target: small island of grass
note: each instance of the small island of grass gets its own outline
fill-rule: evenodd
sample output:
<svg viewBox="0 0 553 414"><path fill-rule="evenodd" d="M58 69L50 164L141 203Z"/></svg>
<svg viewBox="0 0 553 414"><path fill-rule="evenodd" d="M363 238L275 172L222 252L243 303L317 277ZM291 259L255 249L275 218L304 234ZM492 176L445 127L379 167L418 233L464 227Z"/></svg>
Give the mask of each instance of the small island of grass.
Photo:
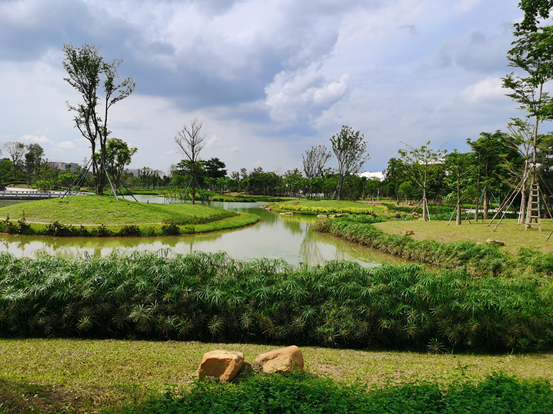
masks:
<svg viewBox="0 0 553 414"><path fill-rule="evenodd" d="M387 208L377 205L369 205L365 203L357 201L329 200L288 200L284 202L270 204L272 207L272 211L279 212L292 212L295 214L311 215L344 214L376 214L381 213Z"/></svg>
<svg viewBox="0 0 553 414"><path fill-rule="evenodd" d="M77 196L61 199L42 200L0 208L0 232L63 236L106 236L110 235L133 236L174 235L185 233L197 233L236 228L257 222L259 217L252 214L240 213L201 205L181 204L146 204L122 199L116 200L110 197L86 196Z"/></svg>

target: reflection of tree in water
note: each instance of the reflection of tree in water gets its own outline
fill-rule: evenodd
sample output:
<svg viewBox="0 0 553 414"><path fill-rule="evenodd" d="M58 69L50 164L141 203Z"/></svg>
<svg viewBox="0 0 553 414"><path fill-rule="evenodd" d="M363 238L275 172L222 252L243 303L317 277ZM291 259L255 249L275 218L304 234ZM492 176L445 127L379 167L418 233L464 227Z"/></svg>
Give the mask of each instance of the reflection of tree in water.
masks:
<svg viewBox="0 0 553 414"><path fill-rule="evenodd" d="M278 215L284 225L291 233L296 234L307 233L309 228L310 224L313 220L310 216L299 216L301 215L290 216Z"/></svg>
<svg viewBox="0 0 553 414"><path fill-rule="evenodd" d="M313 236L313 232L307 231L304 239L301 244L299 253L302 258L303 262L311 264L316 264L323 263L325 260L319 248L318 243Z"/></svg>

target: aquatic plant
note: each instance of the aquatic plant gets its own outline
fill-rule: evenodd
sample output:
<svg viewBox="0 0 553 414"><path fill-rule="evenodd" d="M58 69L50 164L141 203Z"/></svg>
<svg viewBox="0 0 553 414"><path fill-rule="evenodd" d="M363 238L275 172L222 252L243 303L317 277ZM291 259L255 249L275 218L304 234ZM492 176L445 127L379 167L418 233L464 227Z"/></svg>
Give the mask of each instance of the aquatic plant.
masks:
<svg viewBox="0 0 553 414"><path fill-rule="evenodd" d="M177 339L312 344L327 346L429 350L462 349L477 352L550 349L553 344L553 281L531 275L514 278L475 278L460 270L426 273L417 265L400 266L384 265L378 268L363 268L354 262L334 261L318 266L292 267L282 260L261 259L250 262L235 261L223 253L169 256L164 252L159 254L135 253L127 256L114 254L103 258L81 257L72 259L42 256L35 260L13 258L10 254L0 254L0 336L52 336Z"/></svg>

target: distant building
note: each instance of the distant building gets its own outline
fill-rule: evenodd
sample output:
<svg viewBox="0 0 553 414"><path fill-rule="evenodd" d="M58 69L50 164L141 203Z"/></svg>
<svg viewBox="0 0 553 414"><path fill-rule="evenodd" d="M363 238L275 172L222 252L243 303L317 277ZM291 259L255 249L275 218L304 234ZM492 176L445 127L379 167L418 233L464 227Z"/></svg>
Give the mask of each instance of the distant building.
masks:
<svg viewBox="0 0 553 414"><path fill-rule="evenodd" d="M73 172L74 171L79 167L79 164L75 163L69 163L54 161L52 162L48 162L48 163L52 168L56 168L61 170L65 170L68 169Z"/></svg>
<svg viewBox="0 0 553 414"><path fill-rule="evenodd" d="M380 181L384 180L384 176L383 172L364 172L357 175L360 177L365 177L368 179L376 179Z"/></svg>
<svg viewBox="0 0 553 414"><path fill-rule="evenodd" d="M125 169L125 172L131 174L135 177L139 177L141 174L142 169Z"/></svg>

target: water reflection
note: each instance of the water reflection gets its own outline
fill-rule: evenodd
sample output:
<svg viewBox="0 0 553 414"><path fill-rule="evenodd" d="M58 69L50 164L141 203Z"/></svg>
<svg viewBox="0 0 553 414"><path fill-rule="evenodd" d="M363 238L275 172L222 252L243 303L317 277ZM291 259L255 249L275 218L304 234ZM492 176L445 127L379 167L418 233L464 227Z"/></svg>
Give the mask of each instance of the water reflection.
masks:
<svg viewBox="0 0 553 414"><path fill-rule="evenodd" d="M35 257L43 252L52 255L63 257L72 257L85 252L90 255L97 257L105 256L116 250L124 252L141 251L155 252L165 248L177 254L186 254L196 251L213 252L224 251L234 258L248 260L256 258L280 258L296 265L300 263L319 264L329 260L354 260L365 266L372 266L382 262L405 263L402 260L333 236L310 231L311 224L317 219L312 216L287 216L269 212L259 207L260 203L213 203L214 206L230 210L247 212L259 215L261 219L259 223L245 228L204 234L149 238L136 237L130 238L84 238L80 237L58 238L39 236L0 235L0 250L9 252L18 257ZM148 201L152 203L163 203L163 198L151 196L139 196L139 202Z"/></svg>

